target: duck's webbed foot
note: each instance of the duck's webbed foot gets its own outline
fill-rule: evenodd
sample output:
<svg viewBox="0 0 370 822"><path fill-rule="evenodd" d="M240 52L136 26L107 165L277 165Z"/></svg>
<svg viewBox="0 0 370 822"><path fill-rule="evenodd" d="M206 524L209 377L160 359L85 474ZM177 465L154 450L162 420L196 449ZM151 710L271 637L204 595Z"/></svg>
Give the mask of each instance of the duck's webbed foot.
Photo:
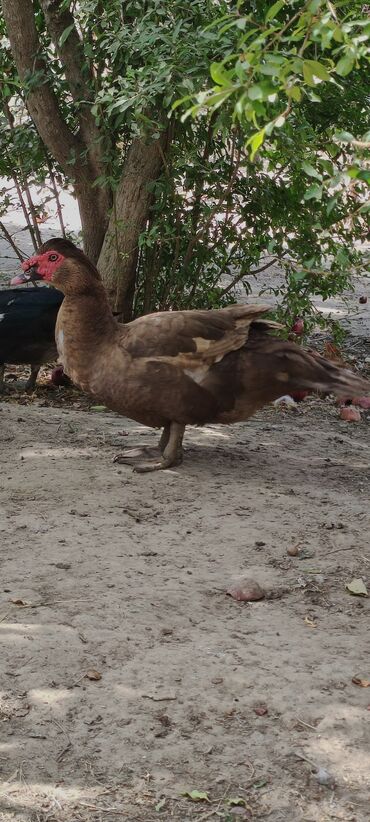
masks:
<svg viewBox="0 0 370 822"><path fill-rule="evenodd" d="M142 459L160 459L161 453L158 447L152 446L140 445L125 449L114 457L113 462L121 464L135 465Z"/></svg>
<svg viewBox="0 0 370 822"><path fill-rule="evenodd" d="M137 473L144 473L173 467L180 464L183 456L182 443L185 427L177 423L172 423L164 427L159 443L159 447L155 448L142 446L134 449L128 449L114 458L114 462L132 465ZM140 461L143 457L150 458Z"/></svg>

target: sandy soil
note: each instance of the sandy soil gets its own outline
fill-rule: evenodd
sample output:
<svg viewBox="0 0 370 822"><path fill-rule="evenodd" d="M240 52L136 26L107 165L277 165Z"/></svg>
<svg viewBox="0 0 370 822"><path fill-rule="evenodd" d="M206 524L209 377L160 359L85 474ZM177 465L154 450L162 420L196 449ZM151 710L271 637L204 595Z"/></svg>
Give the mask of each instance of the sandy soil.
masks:
<svg viewBox="0 0 370 822"><path fill-rule="evenodd" d="M0 822L113 822L117 820L268 820L272 822L326 822L330 820L364 822L370 818L370 689L353 684L353 676L369 679L369 599L349 595L345 584L360 576L370 588L369 495L370 446L366 411L360 424L343 423L331 401L306 400L296 410L268 409L248 423L228 430L217 427L188 431L185 463L178 469L150 475L136 475L129 467L112 464L113 455L129 442L152 441L154 434L112 414L83 411L77 398L70 407L47 407L41 390L29 406L4 401L0 406L2 480L0 494L1 561ZM240 603L226 595L231 582L241 576L254 578L268 594L260 602ZM196 790L207 794L208 800L197 802L181 794ZM299 544L298 557L287 556L287 549Z"/></svg>
<svg viewBox="0 0 370 822"><path fill-rule="evenodd" d="M0 406L1 485L0 489L1 571L0 606L0 822L114 822L119 818L132 822L214 820L268 820L272 822L368 822L370 815L370 689L352 683L353 676L370 681L369 598L350 596L345 584L360 577L370 588L369 511L370 444L368 411L357 425L340 422L337 409L330 401L307 400L292 411L269 408L248 423L228 430L216 427L188 431L186 460L181 468L152 475L135 475L129 467L114 465L111 458L123 445L155 439L153 434L113 414L89 412L90 402L74 391L39 389L30 400L13 388ZM368 290L368 279L360 277L348 299L317 305L323 312L329 308L355 335L345 343L345 353L366 373L370 374L370 305L359 306L358 297ZM267 596L255 603L238 603L225 593L234 580L245 576L260 582ZM0 260L4 283L18 264L0 242ZM271 272L253 284L253 295L271 282ZM182 794L194 791L206 794L201 802ZM298 545L300 554L291 558L286 550Z"/></svg>

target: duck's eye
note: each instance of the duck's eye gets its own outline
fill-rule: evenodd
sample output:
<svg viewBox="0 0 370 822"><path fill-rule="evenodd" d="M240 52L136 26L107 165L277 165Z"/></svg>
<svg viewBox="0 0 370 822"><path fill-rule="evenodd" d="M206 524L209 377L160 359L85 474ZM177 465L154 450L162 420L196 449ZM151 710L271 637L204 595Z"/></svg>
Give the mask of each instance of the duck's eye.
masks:
<svg viewBox="0 0 370 822"><path fill-rule="evenodd" d="M50 262L53 262L57 260L58 259L58 255L56 254L50 254L48 259L49 259Z"/></svg>

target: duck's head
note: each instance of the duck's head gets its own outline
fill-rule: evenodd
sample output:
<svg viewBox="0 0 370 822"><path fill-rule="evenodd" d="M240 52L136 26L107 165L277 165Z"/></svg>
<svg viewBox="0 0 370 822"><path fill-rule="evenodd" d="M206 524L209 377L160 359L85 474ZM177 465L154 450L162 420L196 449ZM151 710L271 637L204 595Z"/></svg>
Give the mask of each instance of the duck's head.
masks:
<svg viewBox="0 0 370 822"><path fill-rule="evenodd" d="M23 272L15 276L11 281L11 285L19 285L40 280L57 288L65 294L79 294L86 293L96 282L100 282L100 277L96 269L81 250L76 247L71 241L60 238L50 239L40 247L37 254L22 263Z"/></svg>

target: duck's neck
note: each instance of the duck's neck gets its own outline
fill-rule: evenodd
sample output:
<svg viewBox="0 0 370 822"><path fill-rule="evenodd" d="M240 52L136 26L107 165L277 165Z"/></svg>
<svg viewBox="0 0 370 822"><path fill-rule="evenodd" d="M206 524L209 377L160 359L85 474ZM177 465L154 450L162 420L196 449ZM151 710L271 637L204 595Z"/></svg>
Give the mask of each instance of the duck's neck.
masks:
<svg viewBox="0 0 370 822"><path fill-rule="evenodd" d="M117 324L111 312L103 286L99 284L86 294L66 294L58 318L56 338L59 354L66 363L73 361L78 368L81 364L88 368L93 353L102 346L106 344L109 339L113 339L117 329Z"/></svg>
<svg viewBox="0 0 370 822"><path fill-rule="evenodd" d="M73 313L80 325L87 329L91 327L97 334L101 334L115 324L114 318L108 302L105 290L101 283L96 283L88 292L77 294L65 294L65 302L69 312Z"/></svg>

